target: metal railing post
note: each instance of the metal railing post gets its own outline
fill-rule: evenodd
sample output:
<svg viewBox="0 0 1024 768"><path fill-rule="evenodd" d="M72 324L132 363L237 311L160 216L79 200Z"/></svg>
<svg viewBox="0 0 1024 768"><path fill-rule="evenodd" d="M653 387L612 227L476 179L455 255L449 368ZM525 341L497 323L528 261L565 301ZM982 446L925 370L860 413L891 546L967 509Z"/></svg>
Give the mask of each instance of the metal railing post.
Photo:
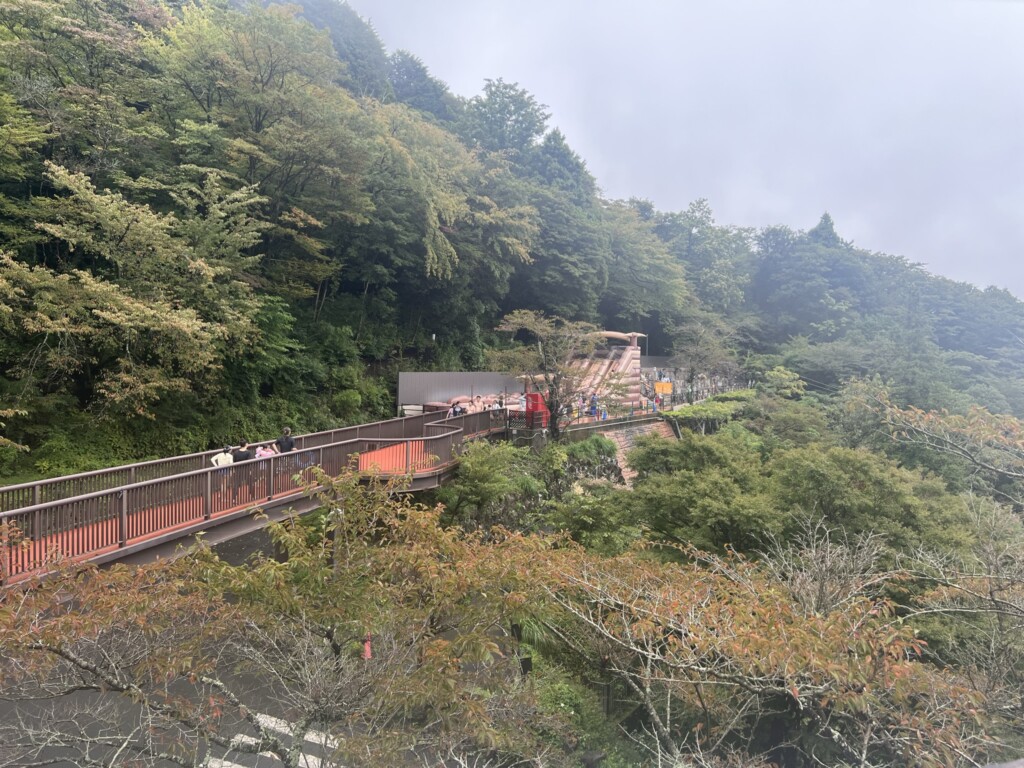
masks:
<svg viewBox="0 0 1024 768"><path fill-rule="evenodd" d="M212 516L212 483L213 471L207 471L205 478L204 501L204 519L210 520Z"/></svg>
<svg viewBox="0 0 1024 768"><path fill-rule="evenodd" d="M411 441L406 439L405 444L405 463L406 475L410 475L412 470L411 461Z"/></svg>
<svg viewBox="0 0 1024 768"><path fill-rule="evenodd" d="M123 547L126 545L128 533L127 528L128 498L127 491L123 490L119 492L119 498L120 502L119 507L119 547Z"/></svg>
<svg viewBox="0 0 1024 768"><path fill-rule="evenodd" d="M267 485L268 500L272 499L275 493L275 461L277 460L277 456L271 456L267 462L269 473L269 477Z"/></svg>

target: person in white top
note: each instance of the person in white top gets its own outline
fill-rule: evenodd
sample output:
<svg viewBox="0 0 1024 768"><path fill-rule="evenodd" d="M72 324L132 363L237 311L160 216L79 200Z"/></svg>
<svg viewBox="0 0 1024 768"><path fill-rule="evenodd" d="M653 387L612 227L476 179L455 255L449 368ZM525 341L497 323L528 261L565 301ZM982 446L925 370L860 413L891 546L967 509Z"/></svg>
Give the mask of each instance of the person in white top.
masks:
<svg viewBox="0 0 1024 768"><path fill-rule="evenodd" d="M211 457L211 462L214 466L221 467L229 465L233 463L233 458L230 446L225 446L222 451L223 452L218 453Z"/></svg>
<svg viewBox="0 0 1024 768"><path fill-rule="evenodd" d="M218 503L227 506L227 502L224 497L225 490L225 483L227 482L229 471L227 467L233 464L234 460L232 455L230 446L225 446L222 451L211 457L211 463L216 467L220 468L217 472L213 473L213 482L215 486L215 490L221 497Z"/></svg>

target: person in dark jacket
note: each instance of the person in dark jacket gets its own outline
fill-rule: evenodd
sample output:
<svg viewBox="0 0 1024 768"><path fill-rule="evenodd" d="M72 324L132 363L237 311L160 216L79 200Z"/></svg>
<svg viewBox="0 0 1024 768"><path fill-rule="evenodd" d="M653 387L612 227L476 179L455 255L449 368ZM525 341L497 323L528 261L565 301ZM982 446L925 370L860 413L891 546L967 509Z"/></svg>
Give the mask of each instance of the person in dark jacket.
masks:
<svg viewBox="0 0 1024 768"><path fill-rule="evenodd" d="M249 444L243 440L238 448L233 451L232 452L233 463L237 463L249 460L253 458L253 451L249 448Z"/></svg>
<svg viewBox="0 0 1024 768"><path fill-rule="evenodd" d="M295 448L295 443L294 438L291 437L291 430L288 426L282 430L282 434L275 440L275 444L278 448L278 452L283 454L293 451Z"/></svg>

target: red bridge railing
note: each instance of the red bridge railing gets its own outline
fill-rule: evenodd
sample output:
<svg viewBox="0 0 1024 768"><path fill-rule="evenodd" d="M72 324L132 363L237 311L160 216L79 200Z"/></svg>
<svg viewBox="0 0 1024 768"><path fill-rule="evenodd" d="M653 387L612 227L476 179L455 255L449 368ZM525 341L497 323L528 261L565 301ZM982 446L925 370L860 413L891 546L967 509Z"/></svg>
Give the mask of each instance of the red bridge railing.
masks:
<svg viewBox="0 0 1024 768"><path fill-rule="evenodd" d="M30 487L32 497L68 495L0 512L0 584L16 581L40 570L57 558L89 559L174 534L269 503L300 496L311 481L311 468L317 466L335 476L355 460L360 471L413 477L440 473L456 462L463 440L505 428L505 411L487 411L448 419L433 413L300 436L293 452L220 467L210 467L208 452L11 487L17 494ZM141 474L151 474L149 479L130 481ZM108 485L83 492L77 489ZM7 499L25 498L10 494Z"/></svg>
<svg viewBox="0 0 1024 768"><path fill-rule="evenodd" d="M211 457L220 451L217 449L36 481L0 488L0 512L23 508L28 506L82 495L154 479L173 476L209 467ZM300 450L362 438L400 439L422 435L425 424L444 420L444 411L295 436L296 449ZM268 445L274 441L264 441L253 446Z"/></svg>

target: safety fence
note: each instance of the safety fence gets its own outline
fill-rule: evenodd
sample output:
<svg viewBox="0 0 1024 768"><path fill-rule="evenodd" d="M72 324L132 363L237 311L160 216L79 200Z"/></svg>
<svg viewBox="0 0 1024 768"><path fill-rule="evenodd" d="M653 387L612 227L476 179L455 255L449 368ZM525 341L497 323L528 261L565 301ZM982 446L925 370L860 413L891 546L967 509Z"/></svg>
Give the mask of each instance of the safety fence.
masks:
<svg viewBox="0 0 1024 768"><path fill-rule="evenodd" d="M205 466L162 477L126 483L0 512L0 585L38 571L57 559L81 560L96 557L148 540L159 538L268 503L301 495L312 484L314 466L335 477L348 466L387 476L403 475L412 477L441 472L456 462L464 439L505 430L505 411L487 411L446 419L428 414L299 437L293 452L217 467L208 466L211 452L166 460L162 467L174 467L182 459L205 458ZM124 471L144 465L114 468L102 475L104 482L131 476Z"/></svg>
<svg viewBox="0 0 1024 768"><path fill-rule="evenodd" d="M0 488L0 512L12 510L161 478L169 477L209 467L211 458L221 450L208 451L131 464L4 487ZM444 420L445 412L434 412L296 436L295 445L297 451L358 439L403 439L422 435L426 424ZM272 440L250 444L254 447L273 444Z"/></svg>

